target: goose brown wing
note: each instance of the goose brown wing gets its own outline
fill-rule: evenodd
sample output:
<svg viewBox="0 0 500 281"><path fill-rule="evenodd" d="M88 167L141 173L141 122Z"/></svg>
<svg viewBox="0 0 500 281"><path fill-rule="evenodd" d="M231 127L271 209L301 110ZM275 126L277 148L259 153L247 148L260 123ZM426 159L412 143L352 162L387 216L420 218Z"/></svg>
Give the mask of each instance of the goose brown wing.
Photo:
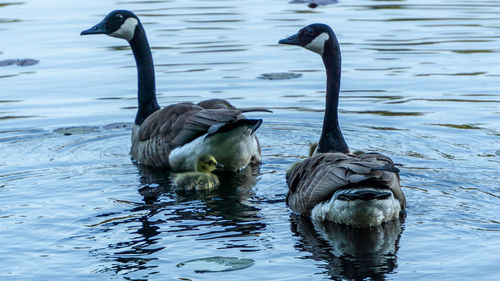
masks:
<svg viewBox="0 0 500 281"><path fill-rule="evenodd" d="M153 113L145 119L145 120L141 125L139 133L139 141L146 141L154 138L161 135L163 137L173 135L175 131L180 131L182 128L178 126L185 122L186 118L203 109L202 108L191 103L178 103L166 107Z"/></svg>
<svg viewBox="0 0 500 281"><path fill-rule="evenodd" d="M177 132L173 142L174 146L182 145L191 141L196 138L209 132L211 127L221 127L221 125L233 123L241 119L245 119L245 118L238 109L203 109L187 117L185 121L184 120L182 129Z"/></svg>
<svg viewBox="0 0 500 281"><path fill-rule="evenodd" d="M399 184L399 177L397 168L395 168L392 161L386 156L376 153L367 153L356 156L348 154L338 153L319 153L305 160L288 174L287 181L289 187L289 191L287 195L287 204L294 212L305 214L309 214L313 207L319 203L329 199L336 191L344 188L351 187L368 182L372 185L391 189L404 208L405 200Z"/></svg>
<svg viewBox="0 0 500 281"><path fill-rule="evenodd" d="M176 147L183 145L205 134L212 126L217 125L231 123L245 118L238 109L206 109L198 105L190 103L181 103L168 106L151 114L142 124L139 133L139 141L148 141L156 138L161 139L164 144L168 146L168 150L172 150Z"/></svg>

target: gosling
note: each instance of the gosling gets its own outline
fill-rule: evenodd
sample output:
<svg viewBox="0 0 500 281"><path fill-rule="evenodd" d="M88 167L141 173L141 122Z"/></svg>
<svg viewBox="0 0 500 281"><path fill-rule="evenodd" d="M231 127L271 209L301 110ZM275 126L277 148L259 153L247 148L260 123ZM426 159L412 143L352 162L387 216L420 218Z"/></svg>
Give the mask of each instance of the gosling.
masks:
<svg viewBox="0 0 500 281"><path fill-rule="evenodd" d="M189 172L179 173L175 176L174 185L177 190L184 190L188 191L195 190L211 190L217 187L220 183L217 176L211 173L214 170L221 167L223 165L218 164L215 158L211 155L202 155L197 158L195 165L195 172Z"/></svg>
<svg viewBox="0 0 500 281"><path fill-rule="evenodd" d="M309 157L313 156L316 151L317 147L318 147L318 143L317 142L315 143L310 143L309 146L309 150L308 157ZM298 161L293 163L292 163L286 173L286 178L287 178L291 175L291 171L292 171L303 161Z"/></svg>

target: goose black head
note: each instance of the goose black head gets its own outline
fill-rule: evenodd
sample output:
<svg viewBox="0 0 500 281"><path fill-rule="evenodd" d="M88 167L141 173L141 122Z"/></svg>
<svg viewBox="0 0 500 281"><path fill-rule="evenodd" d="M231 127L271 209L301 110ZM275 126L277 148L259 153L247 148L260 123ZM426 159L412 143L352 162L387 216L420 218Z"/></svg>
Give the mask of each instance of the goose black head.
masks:
<svg viewBox="0 0 500 281"><path fill-rule="evenodd" d="M279 44L296 45L300 46L319 54L323 56L326 46L327 42L331 40L335 40L335 36L333 31L329 26L325 24L316 23L307 26L299 30L297 33L279 41Z"/></svg>
<svg viewBox="0 0 500 281"><path fill-rule="evenodd" d="M80 35L105 34L114 37L124 39L128 41L132 40L135 34L136 27L140 24L138 17L133 13L129 11L125 10L116 10L109 13L101 22L89 29L82 31Z"/></svg>

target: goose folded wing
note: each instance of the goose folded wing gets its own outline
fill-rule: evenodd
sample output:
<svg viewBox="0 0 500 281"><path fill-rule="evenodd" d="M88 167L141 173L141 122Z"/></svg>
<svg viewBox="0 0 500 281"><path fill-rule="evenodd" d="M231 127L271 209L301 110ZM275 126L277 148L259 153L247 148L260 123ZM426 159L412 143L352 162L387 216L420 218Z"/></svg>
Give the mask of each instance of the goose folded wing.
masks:
<svg viewBox="0 0 500 281"><path fill-rule="evenodd" d="M363 163L371 168L371 172L368 174L370 179L373 179L382 186L389 189L393 192L395 198L400 201L402 208L405 208L406 204L406 200L403 192L400 185L399 169L395 166L392 160L388 157L382 154L378 153L365 153L358 156L359 159L363 161Z"/></svg>
<svg viewBox="0 0 500 281"><path fill-rule="evenodd" d="M391 189L397 198L400 193L402 194L399 184L399 176L395 172L380 168L393 163L388 157L373 154L365 155L361 157L356 157L340 153L327 153L323 154L317 154L312 157L307 159L290 172L287 180L289 187L289 191L287 195L287 202L291 209L299 213L309 213L315 205L329 199L338 190L368 181L374 182L378 185Z"/></svg>
<svg viewBox="0 0 500 281"><path fill-rule="evenodd" d="M166 139L167 141L171 141L178 131L182 130L181 125L186 121L188 117L203 109L204 108L191 103L178 103L166 107L151 114L141 125L139 133L139 141L145 141L159 137Z"/></svg>
<svg viewBox="0 0 500 281"><path fill-rule="evenodd" d="M179 130L174 139L174 146L182 145L190 141L209 132L212 127L219 127L222 125L234 122L241 119L245 119L240 110L230 109L203 109L190 116L183 122L181 131Z"/></svg>
<svg viewBox="0 0 500 281"><path fill-rule="evenodd" d="M204 109L203 107L190 103L181 103L169 106L152 114L143 123L139 132L139 137L141 141L145 141L155 138L161 138L171 149L185 144L207 133L212 126L234 122L246 118L242 115L240 110L234 109Z"/></svg>
<svg viewBox="0 0 500 281"><path fill-rule="evenodd" d="M289 186L289 191L287 195L287 204L292 210L298 213L309 213L315 205L328 199L337 190L348 184L348 180L345 178L346 172L345 168L337 166L337 163L346 157L344 154L328 153L326 154L317 154L305 160L293 170L289 174L287 181Z"/></svg>

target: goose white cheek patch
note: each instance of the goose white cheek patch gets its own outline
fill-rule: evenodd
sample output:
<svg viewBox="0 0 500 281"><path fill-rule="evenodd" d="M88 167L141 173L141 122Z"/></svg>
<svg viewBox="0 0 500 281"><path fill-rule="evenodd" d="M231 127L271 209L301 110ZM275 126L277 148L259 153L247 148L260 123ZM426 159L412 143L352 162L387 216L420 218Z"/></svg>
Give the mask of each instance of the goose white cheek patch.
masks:
<svg viewBox="0 0 500 281"><path fill-rule="evenodd" d="M325 42L329 40L330 37L329 37L328 33L324 32L323 32L315 38L308 44L304 47L307 49L319 54L319 55L323 55L324 50Z"/></svg>
<svg viewBox="0 0 500 281"><path fill-rule="evenodd" d="M138 20L134 18L130 17L132 18L127 18L123 24L122 24L118 30L110 34L110 36L118 38L121 38L126 40L129 41L134 37L135 29L138 24Z"/></svg>

